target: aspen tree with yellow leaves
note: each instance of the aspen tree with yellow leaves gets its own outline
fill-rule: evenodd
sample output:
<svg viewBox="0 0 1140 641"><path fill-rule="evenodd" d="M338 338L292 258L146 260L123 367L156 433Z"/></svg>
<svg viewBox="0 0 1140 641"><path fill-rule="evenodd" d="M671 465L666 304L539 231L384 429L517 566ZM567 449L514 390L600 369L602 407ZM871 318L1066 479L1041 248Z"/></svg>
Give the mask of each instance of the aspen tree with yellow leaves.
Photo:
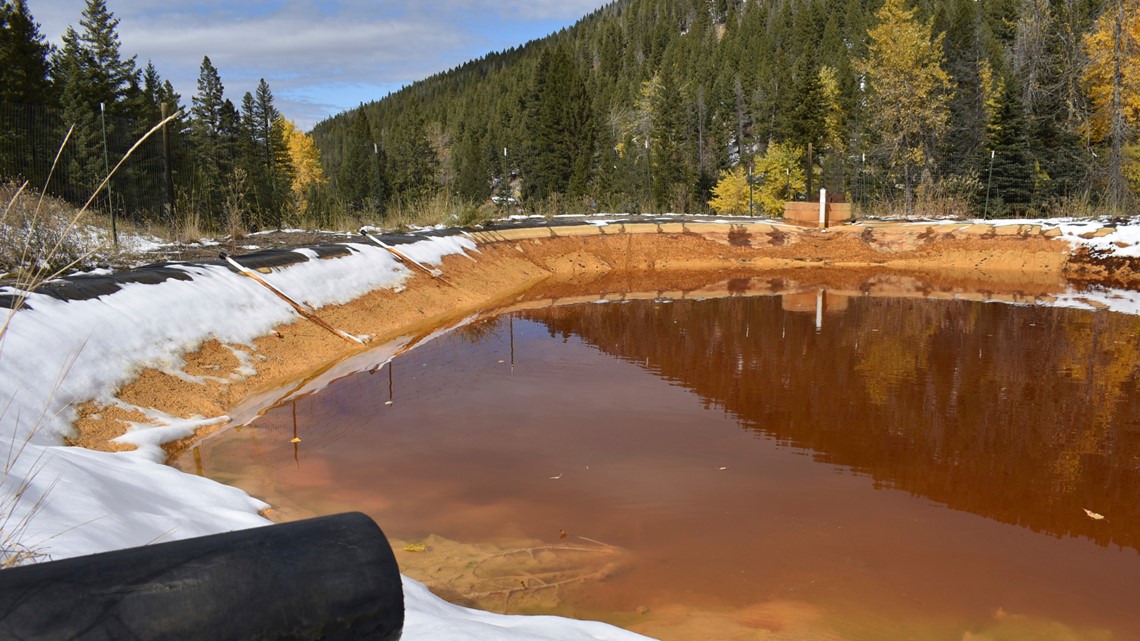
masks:
<svg viewBox="0 0 1140 641"><path fill-rule="evenodd" d="M293 121L280 117L279 124L285 142L292 169L292 177L290 197L290 210L302 216L307 213L308 197L310 190L327 182L321 164L319 151L312 137L297 129Z"/></svg>
<svg viewBox="0 0 1140 641"><path fill-rule="evenodd" d="M749 213L749 190L748 177L743 166L738 166L721 172L719 181L713 188L713 197L708 203L711 209L720 214L732 214L737 215Z"/></svg>

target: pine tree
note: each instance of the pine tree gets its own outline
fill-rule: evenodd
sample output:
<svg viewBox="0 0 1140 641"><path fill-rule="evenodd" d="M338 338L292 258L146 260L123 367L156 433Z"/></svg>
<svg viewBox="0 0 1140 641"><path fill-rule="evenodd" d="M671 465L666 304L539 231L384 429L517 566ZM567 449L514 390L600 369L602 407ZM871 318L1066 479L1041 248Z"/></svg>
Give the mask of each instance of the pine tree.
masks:
<svg viewBox="0 0 1140 641"><path fill-rule="evenodd" d="M556 193L575 198L584 194L589 181L595 135L590 97L576 65L563 47L545 49L538 61L526 110L526 116L531 137L526 156L527 166L524 171L524 198L541 201Z"/></svg>
<svg viewBox="0 0 1140 641"><path fill-rule="evenodd" d="M51 101L52 95L49 77L49 59L51 47L40 32L40 25L35 22L24 0L10 0L0 7L0 79L0 101L24 105L46 105Z"/></svg>
<svg viewBox="0 0 1140 641"><path fill-rule="evenodd" d="M486 200L490 194L492 177L498 168L495 162L497 155L484 141L485 127L469 126L463 133L460 140L457 158L457 189L462 198L470 201L479 202Z"/></svg>
<svg viewBox="0 0 1140 641"><path fill-rule="evenodd" d="M997 104L987 128L987 136L990 149L993 153L991 169L989 173L987 189L990 201L986 210L999 215L1007 212L1022 214L1032 205L1034 190L1034 166L1030 151L1030 133L1022 98L1024 94L1018 82L1011 78L1004 81L997 98Z"/></svg>
<svg viewBox="0 0 1140 641"><path fill-rule="evenodd" d="M782 139L799 147L807 148L809 144L818 152L826 134L826 108L818 68L813 55L806 54L800 57L793 72L791 90L786 92L785 105L783 110L786 115L781 127Z"/></svg>
<svg viewBox="0 0 1140 641"><path fill-rule="evenodd" d="M656 206L667 211L686 212L690 185L686 162L688 158L683 108L679 89L671 72L662 73L651 97L652 117L652 131L650 145L653 181L653 195Z"/></svg>
<svg viewBox="0 0 1140 641"><path fill-rule="evenodd" d="M342 161L338 174L337 192L351 210L373 209L380 210L384 201L378 197L379 187L379 177L382 172L382 152L373 135L367 118L363 112L358 110L350 116L348 135L343 139Z"/></svg>
<svg viewBox="0 0 1140 641"><path fill-rule="evenodd" d="M289 180L287 176L288 165L281 160L287 157L287 146L279 125L275 129L275 125L282 115L276 108L273 95L267 82L262 78L255 90L252 114L253 139L259 150L258 155L262 168L260 173L261 179L258 185L258 200L262 205L263 211L268 212L280 228L280 214L288 188Z"/></svg>
<svg viewBox="0 0 1140 641"><path fill-rule="evenodd" d="M104 103L111 115L132 116L123 108L123 101L132 82L137 83L136 57L122 58L119 38L116 32L119 22L107 8L105 0L88 0L80 24L83 29L80 35L80 43L89 56L90 67L85 81L92 101Z"/></svg>
<svg viewBox="0 0 1140 641"><path fill-rule="evenodd" d="M236 164L244 173L245 198L260 215L269 209L267 198L268 189L264 186L268 185L267 167L262 146L258 141L257 133L260 128L255 110L254 95L248 91L243 94L239 109L240 117L240 132L235 149L236 157Z"/></svg>
<svg viewBox="0 0 1140 641"><path fill-rule="evenodd" d="M195 169L195 193L207 218L219 223L221 215L223 179L228 176L232 167L231 130L236 124L229 122L235 118L229 113L233 106L226 107L228 101L224 100L224 87L216 69L206 55L201 64L196 93L192 99L191 141L194 147Z"/></svg>
<svg viewBox="0 0 1140 641"><path fill-rule="evenodd" d="M54 81L58 88L65 122L76 125L70 144L74 152L66 169L71 183L79 188L79 193L68 194L78 199L82 191L92 191L107 171L109 159L121 156L132 142L127 135L120 135L119 124L123 119L132 118L131 106L138 104L137 95L139 81L134 56L124 59L120 51L120 43L116 30L119 22L108 9L104 0L87 0L80 22L81 32L69 26L63 37L63 48L57 52L51 63Z"/></svg>
<svg viewBox="0 0 1140 641"><path fill-rule="evenodd" d="M393 197L405 204L417 203L435 192L440 168L440 164L437 154L428 137L425 122L418 114L411 114L405 118L401 125L390 132L385 150L387 157L387 176Z"/></svg>
<svg viewBox="0 0 1140 641"><path fill-rule="evenodd" d="M17 117L11 125L0 130L0 177L24 177L41 186L45 180L52 151L42 140L52 137L31 135L38 129L42 132L46 125L39 116L43 107L52 102L52 89L49 77L48 59L52 48L46 42L23 0L14 0L0 5L0 101L8 112Z"/></svg>
<svg viewBox="0 0 1140 641"><path fill-rule="evenodd" d="M945 62L953 92L948 104L948 123L942 151L942 170L947 174L966 175L976 172L983 155L986 138L986 126L989 116L986 105L994 99L993 66L988 59L987 46L992 38L988 31L980 5L973 0L955 0L948 6L946 15Z"/></svg>

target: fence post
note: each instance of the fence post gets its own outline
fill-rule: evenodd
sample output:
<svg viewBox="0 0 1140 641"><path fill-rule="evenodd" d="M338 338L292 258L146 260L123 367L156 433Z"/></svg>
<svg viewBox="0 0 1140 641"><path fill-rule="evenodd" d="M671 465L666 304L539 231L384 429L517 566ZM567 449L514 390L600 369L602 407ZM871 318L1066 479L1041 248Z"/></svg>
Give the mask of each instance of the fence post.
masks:
<svg viewBox="0 0 1140 641"><path fill-rule="evenodd" d="M813 147L811 142L809 142L807 147L806 188L805 200L810 201L810 195L813 190L812 188L813 184L812 178L813 170Z"/></svg>
<svg viewBox="0 0 1140 641"><path fill-rule="evenodd" d="M168 124L166 120L168 116L168 104L164 101L160 106L162 122L162 146L165 198L171 216L172 226L175 231L175 236L177 241L177 215L174 194L174 189L172 169L172 158L170 140L168 133Z"/></svg>
<svg viewBox="0 0 1140 641"><path fill-rule="evenodd" d="M105 105L101 101L100 106L100 115L105 166L105 171L108 178L106 187L109 211L111 218L111 222L113 245L117 247L118 243L116 219L112 196L112 190L110 180L110 171L105 120Z"/></svg>

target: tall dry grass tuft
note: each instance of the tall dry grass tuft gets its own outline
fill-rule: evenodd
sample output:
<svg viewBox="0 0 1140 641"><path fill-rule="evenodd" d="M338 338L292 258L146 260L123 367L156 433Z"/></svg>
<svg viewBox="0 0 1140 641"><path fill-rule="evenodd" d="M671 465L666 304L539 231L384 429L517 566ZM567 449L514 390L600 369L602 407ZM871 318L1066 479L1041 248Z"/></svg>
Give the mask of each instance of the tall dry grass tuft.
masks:
<svg viewBox="0 0 1140 641"><path fill-rule="evenodd" d="M381 224L383 228L400 230L415 227L430 227L439 225L452 226L470 226L493 219L497 212L493 205L480 206L441 191L428 198L409 202L400 202L391 207L384 217Z"/></svg>

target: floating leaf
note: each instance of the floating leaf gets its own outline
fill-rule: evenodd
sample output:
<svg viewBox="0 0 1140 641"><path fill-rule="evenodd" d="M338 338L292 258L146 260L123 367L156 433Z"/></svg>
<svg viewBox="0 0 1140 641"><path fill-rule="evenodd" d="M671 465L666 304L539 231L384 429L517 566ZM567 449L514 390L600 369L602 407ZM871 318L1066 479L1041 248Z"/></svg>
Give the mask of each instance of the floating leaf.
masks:
<svg viewBox="0 0 1140 641"><path fill-rule="evenodd" d="M295 437L290 440L290 443L295 444L301 443L301 439L299 437Z"/></svg>
<svg viewBox="0 0 1140 641"><path fill-rule="evenodd" d="M564 530L560 530L560 539L565 539L568 537L568 533Z"/></svg>
<svg viewBox="0 0 1140 641"><path fill-rule="evenodd" d="M558 480L562 478L563 474L563 473L558 474L560 475L550 477L551 480Z"/></svg>
<svg viewBox="0 0 1140 641"><path fill-rule="evenodd" d="M402 550L409 552L426 552L427 548L426 544L420 543L415 543L413 544L409 544L403 547Z"/></svg>
<svg viewBox="0 0 1140 641"><path fill-rule="evenodd" d="M1093 520L1104 520L1106 517L1103 515L1084 508L1085 513Z"/></svg>

